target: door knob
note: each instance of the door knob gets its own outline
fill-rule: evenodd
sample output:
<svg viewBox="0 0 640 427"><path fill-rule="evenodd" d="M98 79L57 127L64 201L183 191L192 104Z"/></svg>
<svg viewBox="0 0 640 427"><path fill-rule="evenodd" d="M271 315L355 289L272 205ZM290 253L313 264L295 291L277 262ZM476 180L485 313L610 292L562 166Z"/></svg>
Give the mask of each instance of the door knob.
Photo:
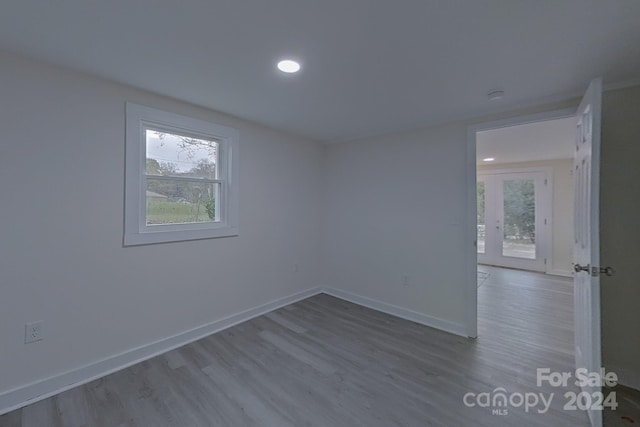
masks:
<svg viewBox="0 0 640 427"><path fill-rule="evenodd" d="M590 265L582 266L578 264L574 264L574 270L577 274L578 273L582 271L590 272Z"/></svg>

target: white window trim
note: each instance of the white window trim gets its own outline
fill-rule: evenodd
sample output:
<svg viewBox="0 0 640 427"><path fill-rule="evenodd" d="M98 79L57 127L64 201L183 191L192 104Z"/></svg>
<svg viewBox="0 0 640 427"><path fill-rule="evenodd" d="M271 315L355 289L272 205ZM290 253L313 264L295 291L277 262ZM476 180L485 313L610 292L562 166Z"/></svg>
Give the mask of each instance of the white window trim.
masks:
<svg viewBox="0 0 640 427"><path fill-rule="evenodd" d="M238 218L238 131L235 129L188 117L127 102L126 109L125 208L124 245L129 246L234 236L239 234ZM147 226L146 221L146 187L145 183L146 161L146 145L145 132L148 127L155 129L162 129L184 135L219 141L218 158L218 180L203 180L209 182L220 182L220 192L219 221L211 222L157 225Z"/></svg>

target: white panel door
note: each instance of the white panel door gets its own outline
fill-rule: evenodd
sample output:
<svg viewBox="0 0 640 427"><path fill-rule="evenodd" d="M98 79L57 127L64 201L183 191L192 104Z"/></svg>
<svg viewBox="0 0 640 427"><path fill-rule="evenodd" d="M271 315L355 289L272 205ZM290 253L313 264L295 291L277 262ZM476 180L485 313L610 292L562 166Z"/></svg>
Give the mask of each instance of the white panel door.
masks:
<svg viewBox="0 0 640 427"><path fill-rule="evenodd" d="M599 177L602 79L592 81L577 111L577 126L576 149L574 161L575 197L575 218L574 265L576 272L574 279L575 344L576 368L586 368L588 372L600 372L601 363L599 252ZM602 411L590 409L589 416L592 426L600 427L602 423ZM590 394L601 391L600 387L585 386L582 390Z"/></svg>

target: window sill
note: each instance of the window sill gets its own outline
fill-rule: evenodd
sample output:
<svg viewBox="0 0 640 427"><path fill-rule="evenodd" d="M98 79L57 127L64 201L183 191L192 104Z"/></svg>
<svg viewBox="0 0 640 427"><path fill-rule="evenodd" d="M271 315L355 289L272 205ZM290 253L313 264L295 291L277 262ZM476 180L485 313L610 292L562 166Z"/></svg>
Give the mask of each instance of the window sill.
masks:
<svg viewBox="0 0 640 427"><path fill-rule="evenodd" d="M192 230L170 230L162 231L156 230L148 232L129 233L124 235L124 246L134 246L186 241L230 237L239 236L238 227L226 226L221 226L215 228Z"/></svg>

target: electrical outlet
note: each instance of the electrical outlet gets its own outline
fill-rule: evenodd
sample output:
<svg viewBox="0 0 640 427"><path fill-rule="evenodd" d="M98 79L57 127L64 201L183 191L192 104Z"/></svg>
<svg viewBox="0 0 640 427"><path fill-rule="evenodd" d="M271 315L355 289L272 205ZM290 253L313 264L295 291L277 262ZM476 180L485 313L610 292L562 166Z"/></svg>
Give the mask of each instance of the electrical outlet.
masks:
<svg viewBox="0 0 640 427"><path fill-rule="evenodd" d="M406 287L408 287L410 285L409 276L407 275L403 275L402 278L402 285Z"/></svg>
<svg viewBox="0 0 640 427"><path fill-rule="evenodd" d="M25 324L25 344L31 343L39 341L43 339L43 321L37 321L33 322Z"/></svg>

